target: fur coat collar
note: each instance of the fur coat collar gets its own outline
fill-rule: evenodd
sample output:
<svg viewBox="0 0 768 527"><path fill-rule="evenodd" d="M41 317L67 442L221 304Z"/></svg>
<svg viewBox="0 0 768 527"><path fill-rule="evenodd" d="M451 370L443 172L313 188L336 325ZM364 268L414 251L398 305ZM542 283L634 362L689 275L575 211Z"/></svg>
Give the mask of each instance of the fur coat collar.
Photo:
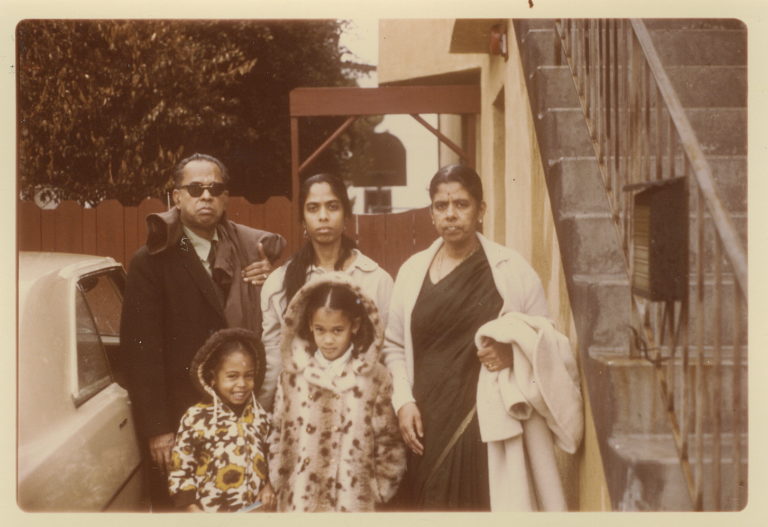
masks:
<svg viewBox="0 0 768 527"><path fill-rule="evenodd" d="M357 355L351 358L345 371L349 368L349 374L337 377L331 385L326 383L325 388L340 392L353 387L355 376L371 376L374 365L378 363L383 337L383 326L376 305L346 273L334 272L318 276L297 292L287 309L284 319L284 328L281 343L281 353L284 371L292 373L303 373L307 380L316 384L321 383L323 376L318 373L320 366L312 355L314 345L299 336L298 331L299 326L308 323L303 319L309 294L319 286L328 283L343 285L353 291L362 303L368 319L362 321L355 345L358 349Z"/></svg>

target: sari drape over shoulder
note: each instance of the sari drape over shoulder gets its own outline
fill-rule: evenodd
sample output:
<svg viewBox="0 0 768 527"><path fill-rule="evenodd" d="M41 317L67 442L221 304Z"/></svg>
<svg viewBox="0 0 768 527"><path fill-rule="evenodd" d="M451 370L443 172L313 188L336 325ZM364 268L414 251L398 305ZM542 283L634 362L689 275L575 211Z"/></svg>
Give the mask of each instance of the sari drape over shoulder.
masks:
<svg viewBox="0 0 768 527"><path fill-rule="evenodd" d="M473 339L476 331L482 324L498 317L503 301L495 286L487 258L482 250L478 250L437 283L433 284L427 274L413 310L411 322L414 351L414 378L413 393L424 423L424 456L410 455L407 476L406 491L413 501L410 505L422 510L490 510L487 446L481 441L475 408L476 393L480 364Z"/></svg>

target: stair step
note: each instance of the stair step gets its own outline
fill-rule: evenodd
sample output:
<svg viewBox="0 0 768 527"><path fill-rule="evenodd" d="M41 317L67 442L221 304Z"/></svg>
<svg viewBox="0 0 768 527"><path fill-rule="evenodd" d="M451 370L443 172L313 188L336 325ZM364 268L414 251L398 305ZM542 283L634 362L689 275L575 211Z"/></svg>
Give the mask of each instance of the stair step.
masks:
<svg viewBox="0 0 768 527"><path fill-rule="evenodd" d="M744 108L687 108L686 113L702 150L705 155L746 155L746 120L747 114ZM595 154L581 108L548 108L538 117L542 123L540 139L543 144L543 150L552 161L562 157L587 157ZM655 112L651 112L651 129L655 130Z"/></svg>
<svg viewBox="0 0 768 527"><path fill-rule="evenodd" d="M747 213L748 186L748 168L746 156L708 156L708 160L721 202L727 211L734 213Z"/></svg>
<svg viewBox="0 0 768 527"><path fill-rule="evenodd" d="M554 29L555 19L548 18L550 19L525 18L527 19L516 19L520 24L524 25L526 30L535 29Z"/></svg>
<svg viewBox="0 0 768 527"><path fill-rule="evenodd" d="M554 25L550 28L536 28L525 31L520 40L520 44L526 64L534 66L545 65L557 65L566 63L561 59L561 52L556 44L557 38Z"/></svg>
<svg viewBox="0 0 768 527"><path fill-rule="evenodd" d="M571 215L579 213L608 213L610 208L602 178L596 159L592 158L563 158L554 163L547 168L547 178L550 185L550 199L556 210L565 215Z"/></svg>
<svg viewBox="0 0 768 527"><path fill-rule="evenodd" d="M610 366L632 367L640 358L630 358L626 349L619 349L602 346L592 346L589 351L591 357ZM745 345L741 345L738 360L736 358L736 347L723 345L720 350L721 362L724 367L732 368L737 361L743 367L747 365L748 360ZM702 350L702 359L706 368L714 365L716 352L713 345L705 345ZM692 363L697 359L699 351L695 343L690 343L689 354L689 359ZM676 354L675 356L662 361L669 364L674 363L675 367L681 366L683 360ZM649 361L642 359L643 366L650 365ZM665 349L663 353L666 358L669 351ZM625 334L631 339L628 329ZM747 378L743 377L742 382L747 382Z"/></svg>
<svg viewBox="0 0 768 527"><path fill-rule="evenodd" d="M746 27L740 21L733 19L702 19L678 20L644 19L662 63L666 66L693 65L747 65L747 36ZM527 21L520 24L522 34L520 40L526 62L530 66L557 65L564 63L555 42L557 38L553 20L527 26Z"/></svg>
<svg viewBox="0 0 768 527"><path fill-rule="evenodd" d="M683 106L700 108L711 107L729 107L744 108L747 104L747 66L719 65L711 66L693 65L695 66L682 65L665 67L665 69ZM537 68L533 75L534 90L531 96L539 103L536 107L538 113L544 110L544 102L548 108L577 108L580 104L575 89L571 71L567 65L544 65Z"/></svg>
<svg viewBox="0 0 768 527"><path fill-rule="evenodd" d="M594 149L590 140L587 125L580 107L572 109L548 109L540 118L541 123L539 139L542 144L542 151L551 162L563 157L585 157L594 156Z"/></svg>
<svg viewBox="0 0 768 527"><path fill-rule="evenodd" d="M625 262L619 250L617 231L609 214L597 214L591 215L579 214L572 216L559 216L558 236L561 251L571 255L568 271L575 274L616 274L625 270Z"/></svg>
<svg viewBox="0 0 768 527"><path fill-rule="evenodd" d="M550 198L561 206L557 209L568 215L579 212L589 213L594 212L606 212L608 205L601 173L594 157L563 157L549 163L547 170L548 181L554 186L550 191ZM748 185L746 156L709 156L707 158L719 197L724 208L730 213L741 217L747 213L747 201ZM675 175L683 175L683 155L677 155ZM745 222L739 229L742 240L746 242L747 230ZM655 158L651 157L649 161L651 165L655 165Z"/></svg>
<svg viewBox="0 0 768 527"><path fill-rule="evenodd" d="M629 352L629 340L628 325L630 318L630 290L626 272L623 268L621 273L607 275L593 274L589 275L581 274L573 277L574 294L570 298L578 298L572 307L574 316L584 323L581 327L590 328L579 336L581 348L589 349L593 346L611 350L618 355L627 356Z"/></svg>
<svg viewBox="0 0 768 527"><path fill-rule="evenodd" d="M583 344L611 349L618 356L628 356L630 312L631 305L629 280L624 269L618 270L621 256L616 254L617 249L604 256L599 252L601 247L617 245L615 232L594 232L591 244L574 249L566 263L569 273L571 267L579 266L579 272L573 279L574 295L584 299L583 304L573 306L573 310L589 322L590 331ZM734 343L735 326L734 315L738 309L739 342L743 347L748 344L749 332L748 313L735 295L737 286L732 275L724 273L721 284L721 299L720 318L716 317L715 306L710 300L714 298L716 286L713 276L706 267L712 267L710 262L705 267L703 294L704 301L703 320L703 342L708 346L714 342L716 330L720 332L720 342L724 349ZM559 236L561 247L569 247L580 244L580 238L571 235L571 229L576 229L579 235L595 226L589 221L578 221L567 219L557 228L566 235ZM699 314L696 305L698 286L693 276L689 286L689 342L692 347L696 344ZM606 277L601 273L612 273Z"/></svg>
<svg viewBox="0 0 768 527"><path fill-rule="evenodd" d="M600 411L609 413L611 417L611 429L613 433L641 433L650 434L666 433L670 431L668 419L654 376L653 367L650 363L642 359L631 359L626 356L620 357L614 356L613 351L604 351L597 348L590 348L590 357L603 364L610 386L611 400L602 407ZM629 340L629 332L622 327L621 333Z"/></svg>
<svg viewBox="0 0 768 527"><path fill-rule="evenodd" d="M617 509L637 511L642 510L656 511L691 510L692 507L672 436L664 434L653 435L645 434L619 434L609 438L608 443L615 465L609 470L624 471L625 491ZM721 510L740 510L746 505L747 493L747 434L738 435L742 448L742 454L739 486L735 484L735 461L730 458L736 438L731 434L723 436L724 459L721 465L722 500ZM710 456L705 454L711 452L712 436L705 436L704 447L705 452L702 478L705 509L713 503L713 477L714 467Z"/></svg>
<svg viewBox="0 0 768 527"><path fill-rule="evenodd" d="M707 214L704 218L704 235L702 257L705 273L710 273L714 272L714 261L715 243L716 235L711 217ZM747 249L748 222L748 216L744 213L730 213L730 220L745 250ZM693 265L697 252L697 248L695 242L698 233L696 224L694 220L695 216L691 213L691 221L690 225L689 238L691 242L689 252L692 264Z"/></svg>
<svg viewBox="0 0 768 527"><path fill-rule="evenodd" d="M629 331L631 302L629 280L625 274L603 275L592 275L580 274L573 278L574 296L584 299L581 304L572 306L575 311L588 322L589 334L584 336L583 344L597 349L602 357L620 358L629 356L629 347L631 335ZM710 348L715 340L715 332L719 329L723 357L727 356L734 341L734 315L736 308L734 291L737 287L732 278L725 277L722 284L722 292L721 317L716 321L714 305L705 301L703 315L703 343ZM697 345L697 326L699 315L695 303L698 287L693 280L690 286L689 344L692 348ZM748 346L749 332L748 313L742 308L739 313L739 342L742 347ZM711 276L707 276L704 285L704 299L714 298L715 284ZM747 353L742 352L744 360Z"/></svg>
<svg viewBox="0 0 768 527"><path fill-rule="evenodd" d="M613 350L590 348L590 356L601 364L611 386L611 403L600 408L600 412L608 412L611 416L611 428L614 433L629 434L654 434L667 433L671 430L666 408L662 400L653 364L643 358L616 357ZM720 411L721 415L721 430L730 430L736 426L732 404L736 391L740 394L742 404L738 416L742 425L748 422L747 403L747 371L746 358L742 358L740 369L742 381L739 388L734 383L734 371L736 367L732 359L722 359L719 377L722 383ZM706 349L704 361L704 409L702 425L705 432L712 432L714 424L712 392L716 380L711 349ZM668 380L677 386L674 404L680 410L683 406L682 358L676 357L665 364ZM695 405L695 368L690 368L688 382L690 396L689 405ZM691 362L695 363L697 355L693 350L689 355Z"/></svg>
<svg viewBox="0 0 768 527"><path fill-rule="evenodd" d="M743 108L687 108L686 113L705 155L738 155L742 156L747 154L747 111Z"/></svg>
<svg viewBox="0 0 768 527"><path fill-rule="evenodd" d="M747 65L747 34L745 30L707 29L677 30L655 29L650 32L652 40L656 48L662 63L666 66L683 65Z"/></svg>
<svg viewBox="0 0 768 527"><path fill-rule="evenodd" d="M697 65L722 65L731 66L738 65L747 66L747 33L744 26L739 21L719 23L722 25L734 27L703 27L707 22L700 19L688 21L690 28L666 27L662 24L645 22L662 63L666 66ZM550 65L558 65L564 62L556 45L557 36L553 26L543 25L524 29L520 39L526 63L533 66Z"/></svg>
<svg viewBox="0 0 768 527"><path fill-rule="evenodd" d="M537 68L533 77L533 91L531 95L536 105L537 113L541 113L547 108L580 108L580 103L575 88L571 72L568 66L545 65Z"/></svg>
<svg viewBox="0 0 768 527"><path fill-rule="evenodd" d="M714 343L715 333L719 328L722 345L727 346L734 342L734 314L737 306L734 294L738 287L732 277L725 276L721 285L721 316L719 321L715 316L715 306L712 300L715 296L716 285L712 276L705 276L703 291L704 300L703 328L704 332L703 339L706 344ZM692 279L689 290L690 306L689 326L692 341L691 345L695 343L694 337L699 317L695 302L698 291L698 286ZM740 303L739 320L739 341L742 345L746 345L748 341L748 314Z"/></svg>
<svg viewBox="0 0 768 527"><path fill-rule="evenodd" d="M668 18L663 18L659 19L642 19L648 29L686 30L707 29L719 29L746 30L746 25L738 19L712 18L680 19Z"/></svg>
<svg viewBox="0 0 768 527"><path fill-rule="evenodd" d="M676 91L681 103L685 107L747 107L747 69L744 65L677 65L675 66L667 66L665 69Z"/></svg>

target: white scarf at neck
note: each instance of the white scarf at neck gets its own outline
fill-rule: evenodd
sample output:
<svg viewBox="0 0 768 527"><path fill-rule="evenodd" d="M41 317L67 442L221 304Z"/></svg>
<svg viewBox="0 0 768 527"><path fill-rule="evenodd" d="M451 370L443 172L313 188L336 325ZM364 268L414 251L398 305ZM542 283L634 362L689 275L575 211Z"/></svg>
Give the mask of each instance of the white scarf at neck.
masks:
<svg viewBox="0 0 768 527"><path fill-rule="evenodd" d="M332 360L328 360L318 348L315 353L315 358L318 365L323 372L323 375L329 382L333 379L341 375L347 362L350 360L353 347L351 343L345 352L340 356Z"/></svg>

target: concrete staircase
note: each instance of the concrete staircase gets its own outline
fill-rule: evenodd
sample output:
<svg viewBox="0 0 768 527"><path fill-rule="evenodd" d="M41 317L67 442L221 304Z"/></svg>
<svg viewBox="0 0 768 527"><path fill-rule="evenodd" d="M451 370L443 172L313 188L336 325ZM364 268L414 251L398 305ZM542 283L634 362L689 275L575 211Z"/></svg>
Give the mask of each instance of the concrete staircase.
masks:
<svg viewBox="0 0 768 527"><path fill-rule="evenodd" d="M671 429L657 389L653 368L647 361L629 356L630 290L628 272L593 149L568 66L559 51L553 20L515 20L515 33L520 51L557 229L579 341L581 363L587 382L613 510L690 510L692 506L672 438ZM719 193L746 246L746 199L747 177L746 146L746 28L736 20L645 20L650 34L711 165ZM732 463L728 462L728 453L736 439L742 442L742 452L747 452L744 434L726 434L724 441L725 460L721 477L725 488L733 478ZM722 507L732 511L746 505L746 490L739 495L725 494ZM742 368L741 400L746 401L746 352L740 364L725 360L724 371ZM731 400L735 387L725 382L723 400ZM743 322L741 343L746 343L746 321ZM703 478L712 477L707 459ZM722 427L729 431L730 418L727 414ZM726 335L726 358L729 352L730 335ZM746 408L740 418L746 423ZM705 492L704 503L711 497ZM727 303L722 313L729 313Z"/></svg>

